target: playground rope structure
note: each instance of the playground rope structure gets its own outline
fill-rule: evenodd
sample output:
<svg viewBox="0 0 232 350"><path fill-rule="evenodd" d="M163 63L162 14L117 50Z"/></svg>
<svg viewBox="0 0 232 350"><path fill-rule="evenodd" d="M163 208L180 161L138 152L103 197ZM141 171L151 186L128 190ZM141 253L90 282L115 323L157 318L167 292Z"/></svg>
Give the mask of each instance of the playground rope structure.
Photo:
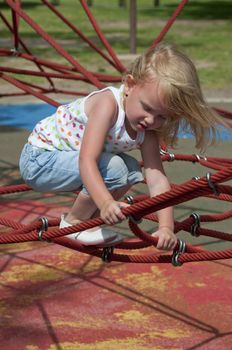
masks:
<svg viewBox="0 0 232 350"><path fill-rule="evenodd" d="M232 258L232 248L221 251L210 251L188 244L179 239L173 252L171 253L145 251L141 254L132 253L123 255L122 250L137 250L151 246L156 246L158 240L139 227L142 220L157 222L155 212L163 208L186 202L195 198L202 197L230 202L232 201L232 187L224 183L232 179L232 158L203 157L196 155L182 155L169 153L165 148L161 152L162 162L184 161L193 162L214 170L216 173L207 172L205 176L194 178L179 185L173 184L171 190L152 198L145 195L140 195L133 198L129 196L126 200L132 205L122 210L128 219L128 226L137 239L129 239L122 242L115 247L83 246L78 241L69 239L66 235L104 224L101 218L92 219L70 227L59 229L59 220L43 217L28 226L0 216L0 224L7 228L5 232L1 230L0 243L4 244L35 241L53 242L75 250L101 258L106 262L115 261L139 263L172 263L175 267L187 262L227 259ZM62 13L47 0L41 0L51 11L115 69L120 75L116 76L91 72L86 69L75 59L22 9L21 0L5 0L12 12L12 26L0 10L0 18L13 35L14 45L13 49L0 48L0 56L14 56L34 63L37 69L33 70L0 66L0 78L17 87L23 92L4 94L0 92L0 96L23 96L30 94L54 106L58 106L61 104L46 95L50 93L56 93L80 95L86 95L88 92L75 91L57 88L54 83L53 79L79 80L100 88L106 87L105 83L121 81L121 74L125 69L105 37L85 1L79 0L107 53L104 52L75 25L69 22ZM230 219L232 215L232 209L220 214L210 215L200 215L194 212L187 218L182 221L175 221L175 233L184 231L196 237L202 235L232 242L232 234L210 229L203 228L201 223L220 221ZM62 64L46 59L42 59L33 55L20 36L19 27L19 19L22 19L36 31L38 35L47 41L59 54L68 61L69 65ZM188 1L182 0L177 7L158 36L151 45L152 47L162 40ZM49 84L48 88L17 79L13 74L32 75L45 78ZM7 195L13 193L33 190L28 186L22 183L21 185L0 186L0 195ZM232 113L221 109L216 109L218 113L227 118L231 119Z"/></svg>

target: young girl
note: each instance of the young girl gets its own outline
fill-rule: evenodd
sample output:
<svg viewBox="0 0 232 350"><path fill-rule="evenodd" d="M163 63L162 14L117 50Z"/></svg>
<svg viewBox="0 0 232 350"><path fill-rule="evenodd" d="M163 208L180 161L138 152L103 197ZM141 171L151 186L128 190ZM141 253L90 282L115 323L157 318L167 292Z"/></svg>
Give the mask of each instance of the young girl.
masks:
<svg viewBox="0 0 232 350"><path fill-rule="evenodd" d="M131 186L143 180L143 176L138 162L125 152L139 148L143 159L145 176L150 196L152 197L169 190L170 186L163 168L159 151L159 143L162 139L166 144L172 146L176 143L179 126L189 126L196 139L196 147L203 149L209 143L210 139L215 140L216 125L219 120L203 99L195 67L189 58L173 46L160 44L137 58L125 75L121 87L108 87L102 90L93 92L88 96L59 107L55 114L39 122L29 137L28 142L24 147L20 160L20 170L25 182L38 191L71 191L80 189L80 193L69 213L61 218L60 228L63 228L100 215L106 225L112 225L126 219L121 209L128 205L119 200ZM173 210L170 206L157 212L159 227L153 235L159 238L157 248L171 251L177 242L174 233ZM122 238L119 234L104 226L68 235L85 245L113 245L119 242Z"/></svg>

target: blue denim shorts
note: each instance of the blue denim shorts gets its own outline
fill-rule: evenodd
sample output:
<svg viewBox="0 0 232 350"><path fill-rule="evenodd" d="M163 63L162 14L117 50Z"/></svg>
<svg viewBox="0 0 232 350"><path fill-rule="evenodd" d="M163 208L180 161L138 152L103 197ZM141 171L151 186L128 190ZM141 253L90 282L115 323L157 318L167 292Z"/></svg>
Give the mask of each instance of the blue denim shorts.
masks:
<svg viewBox="0 0 232 350"><path fill-rule="evenodd" d="M35 190L42 192L50 192L82 190L84 193L88 193L82 181L79 170L79 151L63 151L55 150L49 151L27 144L26 144L22 151L19 164L21 175L25 182ZM140 166L137 160L125 153L115 154L103 152L98 162L98 167L105 184L110 192L111 190L140 182L144 179Z"/></svg>

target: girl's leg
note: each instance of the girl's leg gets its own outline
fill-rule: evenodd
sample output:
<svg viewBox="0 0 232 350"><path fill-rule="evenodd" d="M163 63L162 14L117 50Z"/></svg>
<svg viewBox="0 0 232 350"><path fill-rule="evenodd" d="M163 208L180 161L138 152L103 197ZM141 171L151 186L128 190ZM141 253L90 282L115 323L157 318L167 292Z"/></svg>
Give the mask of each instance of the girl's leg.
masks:
<svg viewBox="0 0 232 350"><path fill-rule="evenodd" d="M121 235L113 231L103 227L96 226L96 227L82 231L73 233L68 235L67 237L78 241L84 245L109 245L111 246L119 243L124 239ZM73 206L69 212L66 217L62 216L60 224L60 228L62 228L77 224L81 222L89 219L95 217L95 213L98 211L96 206L89 195L82 192L80 192Z"/></svg>
<svg viewBox="0 0 232 350"><path fill-rule="evenodd" d="M111 192L113 197L115 200L119 200L123 198L122 197L129 191L129 189L133 186L129 184L128 185L114 190Z"/></svg>
<svg viewBox="0 0 232 350"><path fill-rule="evenodd" d="M118 155L103 153L99 163L99 169L106 185L115 200L118 200L128 191L132 184L143 180L142 173L137 161L133 158L127 155L118 156ZM85 188L83 188L70 211L65 218L62 219L60 228L76 224L82 221L99 216L99 211L89 195ZM117 233L104 227L98 227L90 230L87 230L69 235L70 238L76 239L84 244L89 245L93 244L106 243L110 241L111 244L116 243L123 239Z"/></svg>
<svg viewBox="0 0 232 350"><path fill-rule="evenodd" d="M98 164L100 172L109 191L111 192L114 199L118 200L123 197L132 185L143 180L143 176L139 165L137 160L127 154L122 153L118 155L107 153L102 153L101 157ZM96 206L89 196L87 191L84 187L83 190L79 195L76 200L72 208L66 217L67 221L74 224L82 220L86 220L94 217L99 216L99 212Z"/></svg>
<svg viewBox="0 0 232 350"><path fill-rule="evenodd" d="M88 220L88 219L92 218L93 214L96 212L97 208L95 204L89 195L82 192L80 192L71 209L67 215L66 217L66 221L71 224L73 225L82 221Z"/></svg>
<svg viewBox="0 0 232 350"><path fill-rule="evenodd" d="M129 190L131 187L131 185L129 185L127 186L113 190L112 192L111 190L111 193L113 197L116 201L120 200ZM95 209L97 210L95 211L91 218L96 218L100 216L100 212L99 209Z"/></svg>
<svg viewBox="0 0 232 350"><path fill-rule="evenodd" d="M99 217L99 211L94 203L88 195L82 192L80 192L73 206L65 218L63 215L60 225L60 229L69 226L74 225L90 218ZM111 246L119 243L124 239L121 235L115 232L104 227L96 227L83 231L78 233L78 232L68 235L69 238L78 240L80 242L85 245L109 245ZM117 200L121 198L128 190L131 186L127 186L123 188L116 189L111 192L113 197Z"/></svg>
<svg viewBox="0 0 232 350"><path fill-rule="evenodd" d="M82 221L99 216L99 211L89 195L86 194L82 192L80 192L71 209L67 215L66 217L66 221L71 224L73 225ZM127 193L131 186L132 185L128 185L111 191L112 196L115 200L119 200L121 198Z"/></svg>

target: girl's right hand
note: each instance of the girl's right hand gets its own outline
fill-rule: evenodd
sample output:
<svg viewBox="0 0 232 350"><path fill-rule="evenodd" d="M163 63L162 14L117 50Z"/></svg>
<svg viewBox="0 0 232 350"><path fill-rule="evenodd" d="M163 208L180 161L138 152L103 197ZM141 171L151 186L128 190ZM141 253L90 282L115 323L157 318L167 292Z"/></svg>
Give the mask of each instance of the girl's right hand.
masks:
<svg viewBox="0 0 232 350"><path fill-rule="evenodd" d="M124 208L129 206L130 205L123 202L118 202L113 199L108 199L103 205L100 211L100 216L105 223L109 225L117 224L118 223L126 219L126 216L122 213L121 208Z"/></svg>

